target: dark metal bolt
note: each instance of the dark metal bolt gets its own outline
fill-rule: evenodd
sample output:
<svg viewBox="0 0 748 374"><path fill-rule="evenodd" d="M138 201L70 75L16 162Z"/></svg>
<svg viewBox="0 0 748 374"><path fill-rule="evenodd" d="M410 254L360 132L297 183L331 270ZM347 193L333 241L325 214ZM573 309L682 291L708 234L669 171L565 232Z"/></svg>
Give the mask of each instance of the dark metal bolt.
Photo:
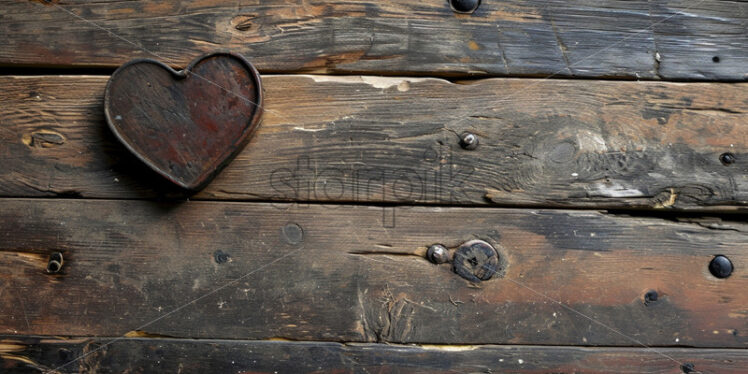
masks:
<svg viewBox="0 0 748 374"><path fill-rule="evenodd" d="M713 258L709 264L709 270L711 274L718 278L726 278L730 276L733 270L733 265L730 260L726 257L722 255L718 255Z"/></svg>
<svg viewBox="0 0 748 374"><path fill-rule="evenodd" d="M478 8L480 4L480 0L449 0L450 6L454 12L459 13L472 13Z"/></svg>
<svg viewBox="0 0 748 374"><path fill-rule="evenodd" d="M444 246L440 244L434 244L428 248L426 256L428 260L435 264L440 264L445 263L449 261L449 254L448 249Z"/></svg>
<svg viewBox="0 0 748 374"><path fill-rule="evenodd" d="M682 372L687 374L696 372L695 371L695 368L693 364L691 363L685 363L681 365L681 368Z"/></svg>
<svg viewBox="0 0 748 374"><path fill-rule="evenodd" d="M477 283L481 281L488 280L497 272L499 265L499 257L497 251L487 242L480 240L471 240L461 245L454 254L453 263L453 271L462 277L472 282Z"/></svg>
<svg viewBox="0 0 748 374"><path fill-rule="evenodd" d="M230 261L230 255L220 250L218 250L214 252L214 259L216 263L221 264Z"/></svg>
<svg viewBox="0 0 748 374"><path fill-rule="evenodd" d="M733 164L736 160L736 158L734 154L729 152L727 152L720 155L719 158L723 165L727 166L728 165Z"/></svg>
<svg viewBox="0 0 748 374"><path fill-rule="evenodd" d="M460 145L463 149L472 150L477 148L478 144L479 143L478 138L475 134L467 132L466 132L461 135L460 136Z"/></svg>
<svg viewBox="0 0 748 374"><path fill-rule="evenodd" d="M50 255L46 271L51 274L57 273L61 270L64 263L62 253L58 252L54 252Z"/></svg>
<svg viewBox="0 0 748 374"><path fill-rule="evenodd" d="M647 305L657 301L658 299L658 293L654 290L650 290L645 293L644 298L644 304Z"/></svg>

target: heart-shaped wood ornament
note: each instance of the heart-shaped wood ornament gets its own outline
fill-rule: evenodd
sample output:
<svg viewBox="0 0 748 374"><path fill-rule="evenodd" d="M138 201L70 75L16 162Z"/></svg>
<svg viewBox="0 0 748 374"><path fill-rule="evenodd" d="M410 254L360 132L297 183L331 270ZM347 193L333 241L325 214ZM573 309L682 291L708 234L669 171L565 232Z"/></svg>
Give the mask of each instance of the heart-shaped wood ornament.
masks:
<svg viewBox="0 0 748 374"><path fill-rule="evenodd" d="M259 124L262 113L262 92L260 76L255 68L242 56L224 51L203 56L193 60L183 71L176 71L159 61L148 59L135 59L115 70L105 89L105 114L108 125L117 138L137 157L155 171L183 188L194 191L201 189L241 150Z"/></svg>

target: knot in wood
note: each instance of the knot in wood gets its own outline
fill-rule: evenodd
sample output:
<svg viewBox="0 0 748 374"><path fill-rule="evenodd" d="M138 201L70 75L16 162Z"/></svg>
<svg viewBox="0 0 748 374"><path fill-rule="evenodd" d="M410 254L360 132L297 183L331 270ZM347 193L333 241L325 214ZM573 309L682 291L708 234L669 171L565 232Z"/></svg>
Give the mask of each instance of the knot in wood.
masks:
<svg viewBox="0 0 748 374"><path fill-rule="evenodd" d="M471 240L461 245L455 253L453 261L453 271L465 279L476 283L481 281L488 280L496 273L499 265L499 259L497 251L487 242L480 240Z"/></svg>
<svg viewBox="0 0 748 374"><path fill-rule="evenodd" d="M60 272L62 268L64 262L62 253L58 252L54 252L50 254L49 261L46 269L47 273L52 274Z"/></svg>

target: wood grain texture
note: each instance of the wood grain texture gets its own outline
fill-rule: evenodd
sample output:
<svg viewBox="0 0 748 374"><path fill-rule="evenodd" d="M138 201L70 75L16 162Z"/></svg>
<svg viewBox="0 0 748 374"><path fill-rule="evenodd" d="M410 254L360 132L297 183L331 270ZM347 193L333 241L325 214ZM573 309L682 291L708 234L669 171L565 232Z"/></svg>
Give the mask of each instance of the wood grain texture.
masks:
<svg viewBox="0 0 748 374"><path fill-rule="evenodd" d="M683 374L681 366L692 365L693 373L739 374L748 366L748 350L659 348L652 350L641 348L598 348L531 346L406 346L376 344L347 344L315 342L248 341L125 338L83 339L25 338L8 337L0 342L0 366L9 374L48 372L51 368L60 373L204 373L210 372L231 373L501 373L606 373L615 374L632 371L659 374ZM60 367L81 356L79 361Z"/></svg>
<svg viewBox="0 0 748 374"><path fill-rule="evenodd" d="M487 79L460 85L437 79L367 77L284 76L264 76L266 102L263 123L246 148L196 199L325 201L329 202L394 203L672 209L745 211L748 201L748 84L630 82L505 79ZM0 102L0 194L7 197L76 196L96 198L149 198L176 194L157 175L144 167L113 139L103 119L102 100L106 77L30 77L0 76ZM458 134L470 130L479 136L480 146L472 152L458 147ZM728 166L720 162L720 155L731 151L736 161Z"/></svg>
<svg viewBox="0 0 748 374"><path fill-rule="evenodd" d="M74 199L4 199L0 208L0 281L2 285L0 333L18 335L94 336L148 335L192 338L271 339L450 344L522 344L631 346L645 345L744 348L748 345L748 265L748 229L745 223L711 220L674 222L662 219L620 216L591 211L570 211L419 207L387 207L205 202L164 203ZM450 264L434 265L423 258L428 245L439 242L452 249L471 239L484 239L496 247L502 260L500 275L475 285L454 274ZM736 269L728 279L716 279L706 268L716 254L728 256ZM64 265L58 274L45 273L50 252L63 253ZM645 303L644 295L651 290L658 293L657 301Z"/></svg>
<svg viewBox="0 0 748 374"><path fill-rule="evenodd" d="M50 1L5 1L0 5L0 35L0 65L117 66L134 57L158 57L170 64L182 66L198 55L223 48L245 54L263 72L370 73L465 76L537 76L554 74L562 76L693 80L745 80L748 76L748 3L741 1L638 0L634 1L556 0L552 1L532 0L485 1L473 15L455 15L445 0L428 0L415 3L378 1L281 0L252 2L190 0L172 3L149 0L131 1Z"/></svg>

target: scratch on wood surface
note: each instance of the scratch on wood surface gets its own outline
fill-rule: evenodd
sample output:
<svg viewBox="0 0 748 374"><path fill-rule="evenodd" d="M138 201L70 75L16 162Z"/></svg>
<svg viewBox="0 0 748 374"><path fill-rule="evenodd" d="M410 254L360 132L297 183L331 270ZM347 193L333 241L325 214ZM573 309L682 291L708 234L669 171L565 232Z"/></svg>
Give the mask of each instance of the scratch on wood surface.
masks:
<svg viewBox="0 0 748 374"><path fill-rule="evenodd" d="M565 63L567 69L570 75L573 75L573 71L572 71L570 62L567 55L566 50L567 49L565 45L562 41L552 16L549 16L550 25L556 41L556 43L561 53L563 59Z"/></svg>

